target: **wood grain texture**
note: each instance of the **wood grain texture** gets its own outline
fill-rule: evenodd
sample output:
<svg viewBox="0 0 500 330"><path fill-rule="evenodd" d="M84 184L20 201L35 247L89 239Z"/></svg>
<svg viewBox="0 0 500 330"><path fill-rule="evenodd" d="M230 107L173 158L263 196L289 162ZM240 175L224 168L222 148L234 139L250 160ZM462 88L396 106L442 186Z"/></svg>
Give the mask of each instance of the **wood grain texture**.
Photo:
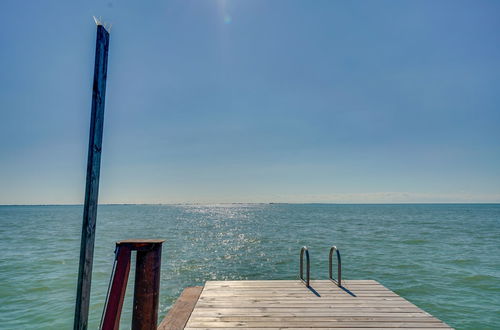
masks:
<svg viewBox="0 0 500 330"><path fill-rule="evenodd" d="M450 327L375 281L369 280L356 281L348 280L342 282L344 287L340 288L330 281L311 281L312 290L298 281L207 281L185 326L188 330L217 329L289 329L359 329L391 329L395 328L414 329L450 329Z"/></svg>
<svg viewBox="0 0 500 330"><path fill-rule="evenodd" d="M185 288L181 295L170 310L159 326L157 330L176 330L183 329L194 308L197 301L203 289L203 286L196 286L194 287L189 287Z"/></svg>

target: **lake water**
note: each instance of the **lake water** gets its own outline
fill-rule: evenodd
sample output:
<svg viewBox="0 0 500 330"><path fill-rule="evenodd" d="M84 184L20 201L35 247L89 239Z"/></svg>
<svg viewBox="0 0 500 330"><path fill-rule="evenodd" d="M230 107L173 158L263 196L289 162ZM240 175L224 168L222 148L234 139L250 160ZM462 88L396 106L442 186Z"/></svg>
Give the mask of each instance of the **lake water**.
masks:
<svg viewBox="0 0 500 330"><path fill-rule="evenodd" d="M206 280L245 279L296 279L298 271L298 255L301 246L308 245L311 255L311 276L315 279L326 279L329 247L337 244L342 254L344 279L374 279L457 329L500 329L500 205L368 205L227 204L219 205L99 205L89 329L97 329L102 311L113 261L115 241L130 238L164 238L161 281L160 316L164 315L185 286L200 285ZM82 206L0 206L0 329L72 329L79 253ZM130 328L132 287L128 287L122 317L123 328Z"/></svg>

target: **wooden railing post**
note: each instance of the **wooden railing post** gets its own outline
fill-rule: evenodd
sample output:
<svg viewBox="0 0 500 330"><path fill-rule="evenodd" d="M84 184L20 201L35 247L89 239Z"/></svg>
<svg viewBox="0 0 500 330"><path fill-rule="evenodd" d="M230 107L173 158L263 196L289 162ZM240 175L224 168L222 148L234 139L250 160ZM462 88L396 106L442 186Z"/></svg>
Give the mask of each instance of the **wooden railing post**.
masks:
<svg viewBox="0 0 500 330"><path fill-rule="evenodd" d="M119 330L120 317L130 268L131 251L137 251L135 282L134 287L134 296L132 322L132 330L157 330L159 298L161 259L161 251L164 240L148 239L133 239L116 242L116 264L109 294L105 308L101 330Z"/></svg>
<svg viewBox="0 0 500 330"><path fill-rule="evenodd" d="M150 246L151 250L138 250L137 254L136 269L134 292L133 312L132 321L132 329L136 330L156 330L157 326L160 278L161 256L161 243Z"/></svg>

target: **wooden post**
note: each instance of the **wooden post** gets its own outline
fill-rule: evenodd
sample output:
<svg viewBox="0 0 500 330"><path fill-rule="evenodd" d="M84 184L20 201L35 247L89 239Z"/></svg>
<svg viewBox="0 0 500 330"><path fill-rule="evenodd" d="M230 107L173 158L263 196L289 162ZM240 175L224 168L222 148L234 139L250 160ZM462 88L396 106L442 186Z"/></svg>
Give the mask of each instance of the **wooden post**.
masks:
<svg viewBox="0 0 500 330"><path fill-rule="evenodd" d="M134 288L134 297L132 321L132 330L157 330L159 295L162 244L165 240L155 239L131 239L127 240L116 242L117 253L116 260L117 261L110 292L105 308L104 317L101 330L118 330L130 265L130 261L131 251L137 251L136 266L136 272Z"/></svg>
<svg viewBox="0 0 500 330"><path fill-rule="evenodd" d="M92 104L90 128L85 197L81 242L78 282L74 322L74 330L80 330L87 329L90 298L93 258L98 197L101 155L105 99L108 54L109 42L109 32L98 22L97 29L96 48L94 74L92 100Z"/></svg>
<svg viewBox="0 0 500 330"><path fill-rule="evenodd" d="M148 250L137 250L136 270L134 290L134 299L133 306L132 327L133 330L157 330L160 279L161 257L161 243L152 245Z"/></svg>

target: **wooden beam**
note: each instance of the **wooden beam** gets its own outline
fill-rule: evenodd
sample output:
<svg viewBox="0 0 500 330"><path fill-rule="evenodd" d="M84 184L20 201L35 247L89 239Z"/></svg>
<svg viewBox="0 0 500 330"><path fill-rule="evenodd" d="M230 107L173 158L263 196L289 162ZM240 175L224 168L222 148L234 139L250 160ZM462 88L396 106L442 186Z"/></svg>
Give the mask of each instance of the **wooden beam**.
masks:
<svg viewBox="0 0 500 330"><path fill-rule="evenodd" d="M116 254L116 267L113 274L113 277L109 294L105 307L104 317L102 323L101 330L118 330L119 328L120 318L126 290L130 268L131 258L131 248L128 246L117 246Z"/></svg>
<svg viewBox="0 0 500 330"><path fill-rule="evenodd" d="M132 330L157 330L159 298L161 259L161 254L162 242L156 243L149 243L150 249L144 249L137 248L135 281L134 286L133 313L132 318Z"/></svg>
<svg viewBox="0 0 500 330"><path fill-rule="evenodd" d="M120 318L129 274L131 257L131 252L136 250L136 276L134 286L134 303L132 319L132 330L157 330L159 292L161 260L161 251L163 240L139 240L136 239L132 240L120 241L116 243L116 254L115 265L112 277L111 287L106 302L104 315L100 329L105 330L119 330Z"/></svg>
<svg viewBox="0 0 500 330"><path fill-rule="evenodd" d="M194 287L189 287L185 288L181 295L177 300L159 326L157 330L175 330L184 329L185 326L194 308L203 289L203 286L196 286Z"/></svg>
<svg viewBox="0 0 500 330"><path fill-rule="evenodd" d="M90 298L92 270L94 249L95 233L98 199L100 169L104 115L109 39L109 34L103 26L99 24L97 28L96 46L92 101L87 167L85 197L81 241L80 257L74 323L74 330L80 330L87 329Z"/></svg>

